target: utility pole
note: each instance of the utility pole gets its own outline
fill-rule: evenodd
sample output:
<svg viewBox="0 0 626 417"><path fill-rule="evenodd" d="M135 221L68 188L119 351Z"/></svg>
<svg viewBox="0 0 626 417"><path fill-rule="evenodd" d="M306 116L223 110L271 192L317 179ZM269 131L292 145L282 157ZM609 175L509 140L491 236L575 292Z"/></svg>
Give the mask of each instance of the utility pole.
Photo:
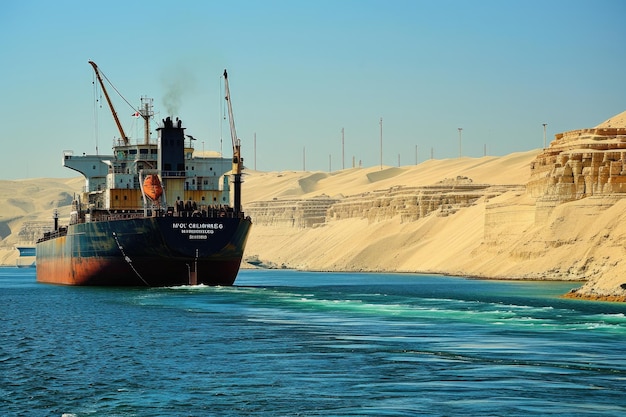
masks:
<svg viewBox="0 0 626 417"><path fill-rule="evenodd" d="M344 134L344 130L343 126L341 130L342 136L342 169L345 169L345 145Z"/></svg>
<svg viewBox="0 0 626 417"><path fill-rule="evenodd" d="M383 159L383 119L384 118L380 117L380 168L382 171Z"/></svg>

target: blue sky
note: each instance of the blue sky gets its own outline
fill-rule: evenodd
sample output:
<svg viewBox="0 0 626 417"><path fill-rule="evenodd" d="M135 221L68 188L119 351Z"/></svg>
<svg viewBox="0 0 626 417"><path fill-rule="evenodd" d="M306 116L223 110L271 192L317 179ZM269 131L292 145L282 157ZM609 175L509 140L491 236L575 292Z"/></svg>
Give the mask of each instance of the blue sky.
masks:
<svg viewBox="0 0 626 417"><path fill-rule="evenodd" d="M199 148L219 150L222 136L224 154L230 156L230 136L227 122L220 123L223 110L220 74L228 68L235 119L247 167L254 168L254 137L256 133L256 168L265 171L306 170L342 169L341 128L345 130L345 167L352 167L352 158L366 167L380 165L380 121L383 117L383 165L393 166L413 164L427 160L459 157L458 127L462 127L462 156L499 155L543 147L543 122L550 140L555 133L594 126L626 109L626 86L624 82L626 27L626 2L621 0L483 1L318 0L314 1L111 1L104 2L7 0L0 11L0 39L3 55L0 73L2 128L0 160L0 179L73 176L77 174L61 166L62 151L108 154L118 133L108 108L95 104L92 69L87 62L92 59L132 105L138 105L141 96L153 97L158 119L165 117L169 111L164 99L175 86L181 94L173 115L181 118ZM143 134L131 114L135 111L109 88L126 133L134 138Z"/></svg>

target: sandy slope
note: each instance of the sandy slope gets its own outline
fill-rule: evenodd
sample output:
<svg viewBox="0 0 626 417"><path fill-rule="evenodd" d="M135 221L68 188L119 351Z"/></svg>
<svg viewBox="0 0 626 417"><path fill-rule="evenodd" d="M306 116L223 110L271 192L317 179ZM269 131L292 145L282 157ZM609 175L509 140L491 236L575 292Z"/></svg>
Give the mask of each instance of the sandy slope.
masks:
<svg viewBox="0 0 626 417"><path fill-rule="evenodd" d="M247 247L247 255L277 266L310 270L339 270L425 272L509 279L540 279L573 280L572 287L580 287L580 281L589 280L581 294L599 298L622 299L626 293L623 289L625 266L621 259L625 256L626 228L622 220L626 199L587 199L561 205L554 210L545 224L535 224L535 201L524 192L512 191L490 200L482 199L472 206L445 217L431 215L414 222L402 223L399 217L373 223L362 217L329 222L320 227L304 229L255 225ZM467 176L475 183L524 185L529 179L529 166L538 150L498 157L468 158L427 161L417 166L353 169L330 173L290 172L249 172L245 182L244 202L300 197L352 195L399 186L431 185L448 178ZM496 213L495 221L490 224L488 238L485 226L487 212Z"/></svg>
<svg viewBox="0 0 626 417"><path fill-rule="evenodd" d="M322 227L307 229L280 228L255 225L248 244L247 253L280 265L303 269L389 271L484 275L474 265L477 257L471 253L480 246L483 237L485 201L448 217L428 216L415 222L403 223L397 218L370 224L365 218L330 222ZM294 172L250 174L245 183L244 202L296 196L304 198L324 194L329 196L358 194L400 186L420 186L431 185L448 178L467 176L477 183L504 184L524 184L528 179L530 162L535 158L536 150L502 157L465 158L444 160L429 160L417 166L352 169L331 173L312 173Z"/></svg>
<svg viewBox="0 0 626 417"><path fill-rule="evenodd" d="M53 224L53 211L57 208L59 217L63 219L69 217L69 207L74 193L79 193L84 183L82 178L59 179L42 178L38 179L15 180L11 181L0 180L0 265L14 265L18 252L13 248L17 245L32 244L31 235L28 231L23 229L23 225L34 223L40 225Z"/></svg>
<svg viewBox="0 0 626 417"><path fill-rule="evenodd" d="M340 195L347 196L397 186L419 186L430 185L447 178L454 178L459 175L470 177L475 183L496 184L525 184L528 180L530 172L528 167L538 151L534 150L525 152L511 154L504 157L461 158L457 159L429 160L415 166L392 167L384 166L382 171L379 166L367 168L353 168L330 173L320 172L287 171L279 172L265 172L246 170L244 177L244 187L243 202L265 200L281 197L311 197L324 194L332 197Z"/></svg>

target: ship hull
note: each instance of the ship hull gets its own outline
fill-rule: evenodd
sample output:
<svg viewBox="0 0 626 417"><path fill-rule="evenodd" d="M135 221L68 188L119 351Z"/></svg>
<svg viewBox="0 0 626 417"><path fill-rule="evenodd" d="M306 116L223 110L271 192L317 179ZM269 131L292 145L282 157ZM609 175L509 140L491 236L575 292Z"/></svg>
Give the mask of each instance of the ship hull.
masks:
<svg viewBox="0 0 626 417"><path fill-rule="evenodd" d="M168 286L196 284L232 286L238 273L251 224L249 218L152 217L144 218L81 223L69 226L66 235L39 242L37 246L36 266L38 282L71 285L116 286Z"/></svg>

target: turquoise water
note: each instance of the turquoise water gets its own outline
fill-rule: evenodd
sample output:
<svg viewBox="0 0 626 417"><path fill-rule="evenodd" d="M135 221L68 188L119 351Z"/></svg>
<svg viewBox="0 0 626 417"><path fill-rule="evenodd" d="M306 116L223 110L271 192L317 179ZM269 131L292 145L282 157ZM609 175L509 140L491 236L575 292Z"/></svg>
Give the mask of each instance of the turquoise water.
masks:
<svg viewBox="0 0 626 417"><path fill-rule="evenodd" d="M626 304L563 300L558 297L577 284L560 283L484 281L450 277L393 274L311 273L288 271L241 271L236 287L200 287L108 289L55 286L35 283L34 271L0 268L0 416L263 416L526 416L530 415L611 416L626 414Z"/></svg>

